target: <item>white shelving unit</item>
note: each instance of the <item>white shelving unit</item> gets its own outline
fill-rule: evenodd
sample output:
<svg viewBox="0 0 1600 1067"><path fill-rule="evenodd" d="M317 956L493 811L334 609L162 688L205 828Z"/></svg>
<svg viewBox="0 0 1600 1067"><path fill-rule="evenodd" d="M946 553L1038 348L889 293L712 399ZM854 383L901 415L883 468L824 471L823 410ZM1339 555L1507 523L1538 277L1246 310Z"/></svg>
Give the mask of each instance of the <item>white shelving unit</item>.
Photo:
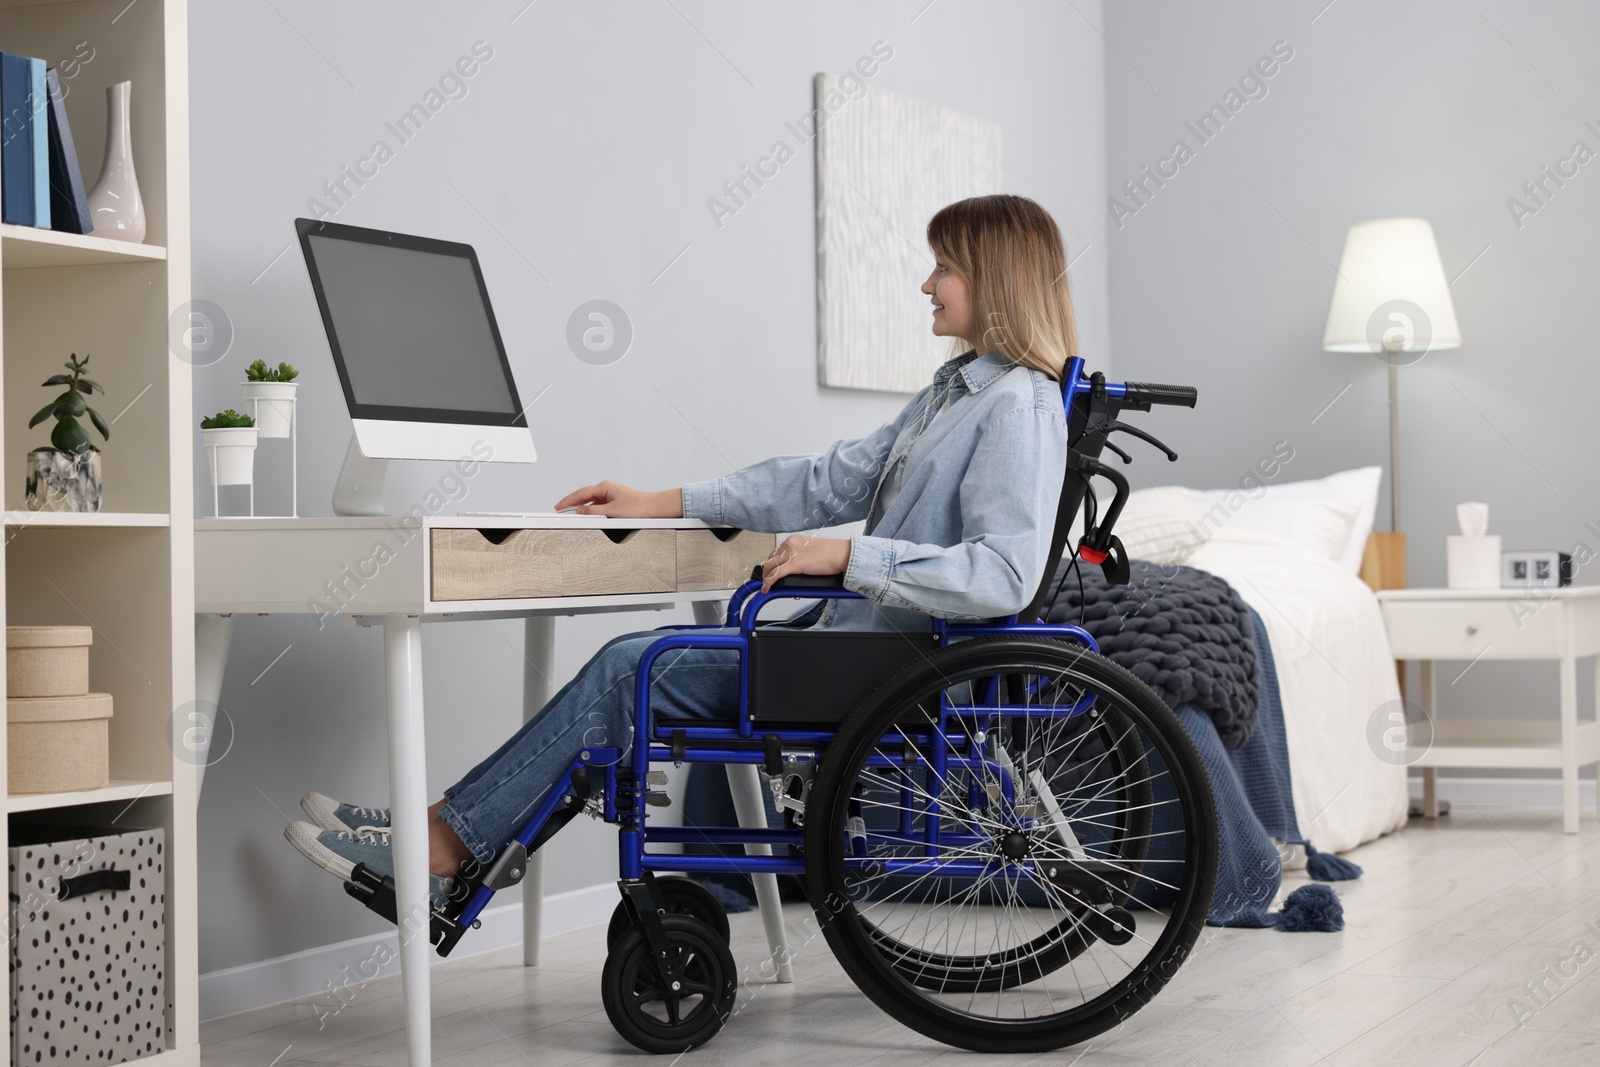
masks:
<svg viewBox="0 0 1600 1067"><path fill-rule="evenodd" d="M195 768L173 750L174 721L187 722L194 698L194 627L191 367L169 351L168 323L190 298L187 0L0 0L0 48L61 67L76 54L80 66L67 82L66 106L87 185L101 172L108 85L131 79L133 156L148 219L147 242L139 244L0 224L0 499L3 503L3 611L6 624L86 624L95 628L90 661L91 689L112 693L111 784L105 789L49 795L5 795L9 820L163 828L166 836L166 1051L136 1062L161 1067L198 1064ZM72 353L92 355L91 375L109 391L96 405L115 424L102 446L106 510L91 516L27 512L23 493L25 453L47 441L45 428L27 429L27 419L54 395L39 386Z"/></svg>

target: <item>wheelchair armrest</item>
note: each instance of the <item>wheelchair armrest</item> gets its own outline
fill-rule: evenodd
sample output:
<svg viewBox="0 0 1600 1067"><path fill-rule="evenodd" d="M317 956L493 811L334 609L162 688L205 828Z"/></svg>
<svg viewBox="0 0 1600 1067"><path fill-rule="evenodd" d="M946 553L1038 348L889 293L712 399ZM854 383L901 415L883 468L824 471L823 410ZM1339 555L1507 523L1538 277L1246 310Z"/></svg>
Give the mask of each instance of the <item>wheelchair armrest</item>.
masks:
<svg viewBox="0 0 1600 1067"><path fill-rule="evenodd" d="M838 588L842 586L843 574L834 575L790 575L779 579L773 584L773 589L806 588ZM763 564L755 564L751 576L751 581L763 581Z"/></svg>

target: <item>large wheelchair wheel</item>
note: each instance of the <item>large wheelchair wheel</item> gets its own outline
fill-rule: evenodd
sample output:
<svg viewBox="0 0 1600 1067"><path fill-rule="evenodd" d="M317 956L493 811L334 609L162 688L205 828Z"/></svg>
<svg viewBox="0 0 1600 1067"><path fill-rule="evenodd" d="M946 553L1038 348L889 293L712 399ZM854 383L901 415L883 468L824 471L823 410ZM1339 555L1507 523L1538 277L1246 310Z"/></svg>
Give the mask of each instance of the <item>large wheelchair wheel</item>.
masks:
<svg viewBox="0 0 1600 1067"><path fill-rule="evenodd" d="M1147 861L1153 828L1154 792L1139 731L1114 722L1115 711L1104 711L1055 741L1071 740L1075 747L1071 761L1052 759L1044 749L1047 739L1037 730L1024 742L1027 731L1013 731L1010 738L997 741L996 753L1009 762L1013 750L1019 750L1042 778L1029 783L1052 797L1069 796L1074 786L1082 787L1084 772L1093 772L1098 782L1117 782L1117 803L1100 796L1083 805L1071 839L1092 841L1097 858L1116 861L1119 866L1099 873L1125 899L1138 881L1136 873ZM967 953L932 950L903 941L877 926L867 931L877 947L887 955L893 967L916 986L945 993L993 992L1030 982L1052 972L1097 941L1085 924L1096 921L1089 904L1066 904L1061 922L1033 939L998 952ZM904 878L878 878L874 890L881 897L899 890L897 900L934 898L971 885L970 879L927 879L919 886ZM1006 686L1009 701L1076 701L1063 688L1012 675L993 684ZM881 789L864 791L868 809L862 824L871 830L889 822L884 811L900 816L900 803L888 801ZM980 800L995 788L982 777L958 766L945 772L944 783L984 790ZM1017 899L1023 906L1048 907L1042 892L1024 884L1017 887ZM970 893L969 903L998 903L995 887ZM1132 938L1125 929L1113 929L1106 935L1118 943ZM1054 812L1025 809L1025 813L1054 819ZM1049 830L1066 843L1053 821ZM927 788L920 783L913 797Z"/></svg>
<svg viewBox="0 0 1600 1067"><path fill-rule="evenodd" d="M834 953L860 989L904 1025L951 1045L982 1052L1043 1051L1083 1041L1117 1024L1152 998L1185 959L1204 924L1215 879L1217 822L1209 782L1187 734L1167 706L1134 676L1104 658L1062 640L1001 636L959 642L891 678L853 713L823 757L806 815L807 892Z"/></svg>

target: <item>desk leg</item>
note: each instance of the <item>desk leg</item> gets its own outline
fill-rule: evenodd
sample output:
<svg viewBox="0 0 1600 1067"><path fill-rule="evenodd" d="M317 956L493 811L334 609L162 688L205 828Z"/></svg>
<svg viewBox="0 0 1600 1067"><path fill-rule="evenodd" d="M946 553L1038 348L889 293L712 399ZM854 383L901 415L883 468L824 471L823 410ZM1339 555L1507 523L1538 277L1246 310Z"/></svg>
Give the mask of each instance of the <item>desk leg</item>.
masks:
<svg viewBox="0 0 1600 1067"><path fill-rule="evenodd" d="M176 734L174 747L191 759L195 767L195 794L199 796L208 762L210 745L220 718L220 698L234 624L234 615L198 614L195 619L196 667L195 704L188 721L174 724Z"/></svg>
<svg viewBox="0 0 1600 1067"><path fill-rule="evenodd" d="M1431 748L1436 731L1437 692L1434 660L1422 660L1419 666L1421 695L1421 705L1425 720L1428 724L1427 739ZM1437 767L1426 766L1422 768L1423 790L1423 813L1425 818L1436 821L1440 815L1440 806L1437 793Z"/></svg>
<svg viewBox="0 0 1600 1067"><path fill-rule="evenodd" d="M428 847L420 619L414 616L385 616L383 621L390 763L390 795L392 811L397 916L410 1067L426 1067L431 1061L431 1029L429 976L431 908L428 897Z"/></svg>
<svg viewBox="0 0 1600 1067"><path fill-rule="evenodd" d="M791 984L793 978L780 892L776 876L769 873L751 875L775 970L776 981ZM726 773L739 824L746 827L764 827L766 823L765 805L759 776L754 764L727 764ZM696 624L719 625L726 621L726 604L719 601L695 601L692 606ZM745 852L751 856L772 855L771 847L766 845L746 845Z"/></svg>
<svg viewBox="0 0 1600 1067"><path fill-rule="evenodd" d="M547 616L530 616L525 619L523 690L523 722L529 721L543 708L553 693L552 679L554 668L554 618ZM540 850L531 854L523 882L523 960L526 967L538 966L541 939L544 874L544 851Z"/></svg>
<svg viewBox="0 0 1600 1067"><path fill-rule="evenodd" d="M752 874L759 910L768 939L777 983L791 983L793 978L780 893L775 874ZM726 764L726 773L739 824L744 827L762 827L766 825L766 812L758 770L754 764ZM745 851L748 856L771 856L773 848L765 844L746 844Z"/></svg>
<svg viewBox="0 0 1600 1067"><path fill-rule="evenodd" d="M1562 764L1562 803L1564 832L1571 834L1579 833L1578 767L1577 758L1577 705L1576 660L1571 654L1562 657L1560 661L1560 740Z"/></svg>

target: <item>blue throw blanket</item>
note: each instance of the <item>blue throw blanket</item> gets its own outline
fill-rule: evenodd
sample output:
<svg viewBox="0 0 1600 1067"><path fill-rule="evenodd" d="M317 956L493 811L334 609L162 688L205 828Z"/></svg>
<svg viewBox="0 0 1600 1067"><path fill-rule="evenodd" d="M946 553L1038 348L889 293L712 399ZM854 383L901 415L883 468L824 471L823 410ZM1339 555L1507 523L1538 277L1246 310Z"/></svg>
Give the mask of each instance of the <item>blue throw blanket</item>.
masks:
<svg viewBox="0 0 1600 1067"><path fill-rule="evenodd" d="M1218 872L1207 924L1234 927L1276 927L1286 930L1341 928L1337 899L1326 887L1304 887L1289 897L1282 913L1267 910L1281 885L1282 857L1278 845L1302 845L1308 853L1308 874L1321 880L1342 880L1360 876L1360 868L1337 857L1319 853L1300 835L1294 803L1281 701L1274 660L1264 624L1252 607L1249 611L1260 668L1260 703L1254 731L1244 747L1228 752L1211 718L1193 704L1182 704L1174 711L1190 736L1209 776L1217 811L1219 834ZM1181 831L1175 820L1164 826L1158 814L1153 857L1177 861L1182 855L1182 835L1160 836L1161 830ZM1170 894L1145 884L1134 895L1155 908L1169 902ZM1156 801L1173 798L1169 785L1164 791L1158 782Z"/></svg>

